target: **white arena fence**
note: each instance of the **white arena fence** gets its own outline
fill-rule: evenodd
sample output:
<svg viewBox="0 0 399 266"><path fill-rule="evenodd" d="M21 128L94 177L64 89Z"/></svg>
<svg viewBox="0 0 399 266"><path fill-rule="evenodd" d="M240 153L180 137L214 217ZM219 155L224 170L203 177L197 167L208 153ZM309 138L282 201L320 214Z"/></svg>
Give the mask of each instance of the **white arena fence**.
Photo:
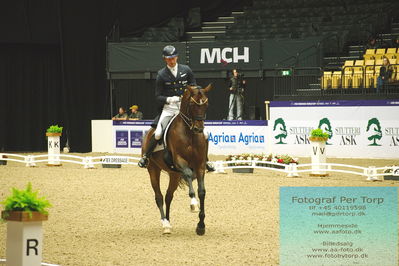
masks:
<svg viewBox="0 0 399 266"><path fill-rule="evenodd" d="M42 262L41 265L44 266L61 266L56 264L51 264ZM6 259L0 259L0 264L4 264L5 266L6 262Z"/></svg>
<svg viewBox="0 0 399 266"><path fill-rule="evenodd" d="M216 161L212 162L216 170L215 173L224 173L226 169L230 169L251 168L256 169L269 170L286 173L288 177L297 177L302 173L311 173L317 169L317 171L330 172L337 172L363 176L367 177L367 180L382 180L378 177L387 176L399 176L399 166L374 167L374 166L365 167L343 164L330 163L310 164L297 164L293 163L288 165L275 162L254 160L235 160L233 161ZM95 168L95 165L112 164L117 164L136 165L140 157L124 156L101 156L93 157L89 156L83 157L74 155L61 154L57 155L59 162L71 163L82 165L84 168L89 169ZM48 163L48 154L38 155L22 155L6 153L0 153L0 160L22 163L26 164L27 167L35 167L39 163Z"/></svg>

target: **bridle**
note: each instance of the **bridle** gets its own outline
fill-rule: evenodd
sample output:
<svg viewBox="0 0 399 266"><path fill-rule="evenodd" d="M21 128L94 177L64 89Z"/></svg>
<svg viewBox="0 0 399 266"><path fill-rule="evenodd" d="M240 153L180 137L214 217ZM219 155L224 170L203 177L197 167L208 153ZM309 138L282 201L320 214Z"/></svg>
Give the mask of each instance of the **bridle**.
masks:
<svg viewBox="0 0 399 266"><path fill-rule="evenodd" d="M188 103L187 106L185 113L187 113L185 114L181 111L180 110L179 114L184 122L189 128L189 129L195 133L202 133L204 128L203 126L201 127L196 127L194 122L197 121L204 121L206 118L206 113L202 116L194 116L191 118L187 115L189 113L189 109L190 105ZM203 101L202 97L198 103L191 95L190 98L190 102L192 102L199 106L205 105L208 101L208 97L204 100Z"/></svg>

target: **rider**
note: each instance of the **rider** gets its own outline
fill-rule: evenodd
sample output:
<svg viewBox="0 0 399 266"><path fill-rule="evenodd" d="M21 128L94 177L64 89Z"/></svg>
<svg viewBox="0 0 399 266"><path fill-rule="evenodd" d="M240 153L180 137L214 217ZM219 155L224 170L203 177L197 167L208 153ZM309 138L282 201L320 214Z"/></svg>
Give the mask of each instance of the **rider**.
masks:
<svg viewBox="0 0 399 266"><path fill-rule="evenodd" d="M179 113L181 97L187 85L196 85L196 83L193 72L189 66L177 63L178 57L178 53L175 47L167 44L163 49L162 53L166 66L157 72L155 95L157 101L160 106L159 110L162 110L158 123L156 123L156 130L149 140L147 148L144 152L142 157L138 163L139 167L146 168L148 164L148 158L150 157L158 142L162 138L163 132L171 118ZM214 170L213 168L207 164L207 170Z"/></svg>

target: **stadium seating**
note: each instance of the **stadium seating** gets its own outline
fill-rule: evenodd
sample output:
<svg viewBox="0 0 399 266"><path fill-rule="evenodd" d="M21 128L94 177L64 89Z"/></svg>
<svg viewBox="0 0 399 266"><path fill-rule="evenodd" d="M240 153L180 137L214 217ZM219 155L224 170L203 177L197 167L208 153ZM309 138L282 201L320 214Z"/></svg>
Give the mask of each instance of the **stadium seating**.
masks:
<svg viewBox="0 0 399 266"><path fill-rule="evenodd" d="M363 56L364 60L346 60L342 66L342 71L324 71L321 80L321 85L322 89L335 89L339 88L346 89L352 88L356 89L361 88L375 88L377 85L377 79L379 75L381 66L383 65L383 58L385 57L389 59L391 66L394 70L390 81L399 81L399 66L398 61L399 55L397 52L397 48L381 48L379 49L367 49Z"/></svg>
<svg viewBox="0 0 399 266"><path fill-rule="evenodd" d="M364 57L364 60L374 60L375 58L375 49L367 49L366 52L363 57Z"/></svg>
<svg viewBox="0 0 399 266"><path fill-rule="evenodd" d="M322 89L326 90L327 89L331 89L332 87L332 72L330 71L325 71L323 72L322 83Z"/></svg>
<svg viewBox="0 0 399 266"><path fill-rule="evenodd" d="M353 88L358 88L363 86L363 82L364 66L364 60L356 60L355 64L353 68L352 87Z"/></svg>

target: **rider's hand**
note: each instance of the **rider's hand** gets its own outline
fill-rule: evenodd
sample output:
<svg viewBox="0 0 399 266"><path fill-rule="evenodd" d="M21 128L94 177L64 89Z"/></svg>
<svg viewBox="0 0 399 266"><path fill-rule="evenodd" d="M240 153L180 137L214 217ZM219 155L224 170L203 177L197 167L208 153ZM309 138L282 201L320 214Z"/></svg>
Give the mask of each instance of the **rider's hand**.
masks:
<svg viewBox="0 0 399 266"><path fill-rule="evenodd" d="M172 97L168 97L166 100L166 102L170 104L171 103L175 103L180 102L180 97L178 96L174 96Z"/></svg>

